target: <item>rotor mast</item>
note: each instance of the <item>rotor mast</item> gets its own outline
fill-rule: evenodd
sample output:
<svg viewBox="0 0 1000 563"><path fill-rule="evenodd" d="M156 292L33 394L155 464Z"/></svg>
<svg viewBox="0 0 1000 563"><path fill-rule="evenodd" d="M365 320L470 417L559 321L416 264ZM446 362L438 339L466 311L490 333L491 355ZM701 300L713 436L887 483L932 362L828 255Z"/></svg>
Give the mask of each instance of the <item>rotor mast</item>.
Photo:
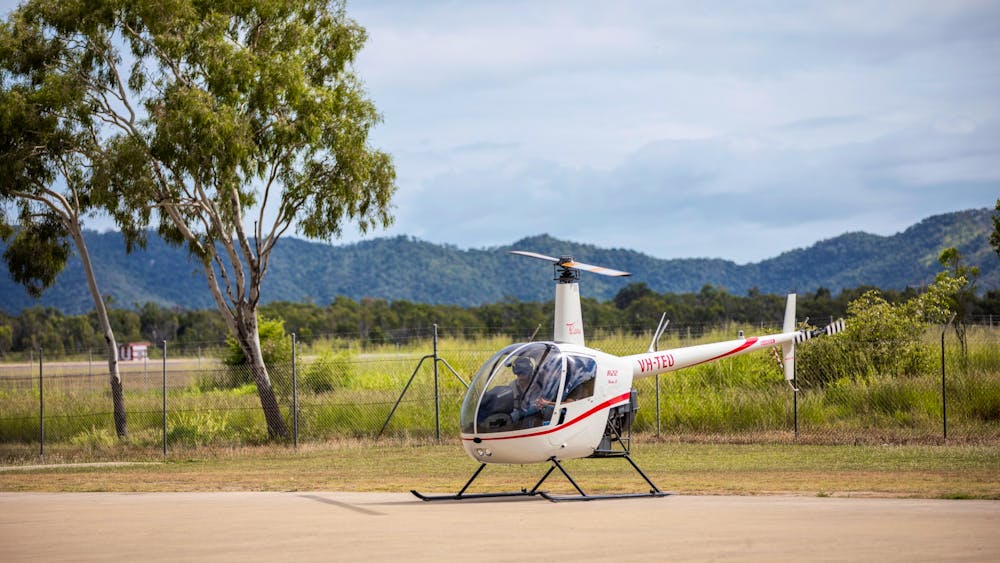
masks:
<svg viewBox="0 0 1000 563"><path fill-rule="evenodd" d="M554 266L555 296L555 305L553 338L554 342L573 344L584 346L585 339L579 288L580 270L564 265L572 262L572 257L562 256Z"/></svg>
<svg viewBox="0 0 1000 563"><path fill-rule="evenodd" d="M517 254L548 261L554 264L554 279L556 283L553 340L559 343L573 344L584 346L584 328L579 288L580 271L583 270L607 276L630 276L627 272L587 264L575 261L571 256L563 256L556 258L531 252L519 251L509 251L513 254Z"/></svg>

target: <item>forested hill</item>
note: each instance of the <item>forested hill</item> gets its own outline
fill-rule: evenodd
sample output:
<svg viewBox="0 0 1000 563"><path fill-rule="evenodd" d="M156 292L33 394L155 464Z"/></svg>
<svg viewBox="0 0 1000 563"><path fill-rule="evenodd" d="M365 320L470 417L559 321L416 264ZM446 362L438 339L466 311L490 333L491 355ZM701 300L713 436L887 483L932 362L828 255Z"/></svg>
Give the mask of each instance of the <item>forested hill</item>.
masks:
<svg viewBox="0 0 1000 563"><path fill-rule="evenodd" d="M546 235L530 237L499 248L464 250L403 237L385 238L338 246L285 237L275 249L263 291L265 301L310 302L323 305L340 295L356 300L367 298L468 306L497 302L509 297L526 302L552 299L552 269L543 262L508 254L506 250L521 249L552 255L573 255L577 260L632 272L625 280L586 275L583 296L607 301L629 283L643 282L657 292L698 292L706 283L742 295L755 286L763 293L783 293L790 290L811 291L823 286L835 292L864 285L898 289L927 284L941 268L936 259L942 248L957 247L970 265L981 267L980 290L1000 288L1000 262L989 244L992 209L981 209L933 216L897 234L885 237L864 233L849 233L757 263L741 265L722 259L658 259L631 250L602 248L555 239ZM170 247L153 235L146 249L126 255L119 233L86 233L102 293L111 296L115 305L125 307L151 302L190 309L214 307L199 266L183 249ZM0 310L12 314L37 304L55 307L68 314L79 314L93 309L78 259L74 258L41 300L35 301L7 275L0 275Z"/></svg>

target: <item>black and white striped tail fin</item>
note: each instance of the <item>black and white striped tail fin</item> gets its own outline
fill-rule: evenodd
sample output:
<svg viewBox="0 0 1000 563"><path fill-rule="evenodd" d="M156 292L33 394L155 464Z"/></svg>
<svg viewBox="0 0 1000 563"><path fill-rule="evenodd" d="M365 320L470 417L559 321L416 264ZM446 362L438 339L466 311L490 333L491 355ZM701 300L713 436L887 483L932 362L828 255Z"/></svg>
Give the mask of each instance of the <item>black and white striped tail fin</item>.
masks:
<svg viewBox="0 0 1000 563"><path fill-rule="evenodd" d="M815 337L826 335L831 335L839 333L843 331L845 327L845 323L844 319L838 319L824 327L810 331L806 330L801 331L796 335L795 340L796 343L800 343Z"/></svg>

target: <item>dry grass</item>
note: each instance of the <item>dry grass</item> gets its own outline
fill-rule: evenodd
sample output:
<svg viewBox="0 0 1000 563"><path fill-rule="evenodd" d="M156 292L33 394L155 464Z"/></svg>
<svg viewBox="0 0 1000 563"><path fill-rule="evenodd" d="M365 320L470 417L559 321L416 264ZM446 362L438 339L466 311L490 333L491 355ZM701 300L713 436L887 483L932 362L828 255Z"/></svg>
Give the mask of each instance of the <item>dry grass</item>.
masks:
<svg viewBox="0 0 1000 563"><path fill-rule="evenodd" d="M7 470L0 472L0 491L109 491L132 492L165 491L406 491L412 488L430 492L457 492L477 466L463 454L457 442L440 445L403 442L338 441L292 449L280 447L184 450L171 452L166 461L139 464L79 466L64 464L35 469L8 469L13 465L37 464L39 459L6 451ZM670 442L636 444L632 456L660 488L684 494L859 496L923 498L975 498L1000 499L1000 450L990 446L863 446L694 444ZM587 492L643 491L646 486L622 459L593 460L566 461L566 467ZM471 490L515 490L533 485L547 467L539 465L489 466ZM542 488L556 492L572 491L562 476L554 473ZM60 460L57 452L48 455L47 461L88 461L82 457Z"/></svg>

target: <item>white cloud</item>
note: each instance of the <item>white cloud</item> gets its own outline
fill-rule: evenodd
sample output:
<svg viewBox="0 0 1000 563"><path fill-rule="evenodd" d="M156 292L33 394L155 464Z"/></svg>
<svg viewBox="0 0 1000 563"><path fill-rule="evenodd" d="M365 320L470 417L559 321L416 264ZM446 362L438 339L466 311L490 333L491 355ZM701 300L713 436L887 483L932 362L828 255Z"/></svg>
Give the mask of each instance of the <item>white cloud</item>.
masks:
<svg viewBox="0 0 1000 563"><path fill-rule="evenodd" d="M847 231L864 230L888 235L934 213L990 205L1000 190L1000 180L991 165L1000 155L1000 74L994 70L1000 46L1000 6L990 2L930 2L860 2L694 3L668 2L421 3L420 9L380 3L349 6L371 35L371 45L358 64L387 120L377 133L376 142L397 156L400 182L396 231L469 248L501 244L542 232L600 245L633 247L658 256L716 256L743 261L759 259Z"/></svg>
<svg viewBox="0 0 1000 563"><path fill-rule="evenodd" d="M435 241L478 247L509 243L524 236L543 233L606 246L635 248L659 257L696 256L723 257L743 262L755 261L849 231L860 230L882 234L892 234L929 215L945 211L990 205L1000 183L1000 172L991 164L1000 160L995 124L988 124L979 135L969 134L926 140L931 130L916 130L859 143L824 149L791 148L734 138L654 142L633 153L611 170L568 168L547 160L514 160L483 167L457 170L426 180L419 198L407 199L405 189L401 194L397 230ZM910 137L926 141L905 144ZM418 225L434 225L420 231Z"/></svg>

